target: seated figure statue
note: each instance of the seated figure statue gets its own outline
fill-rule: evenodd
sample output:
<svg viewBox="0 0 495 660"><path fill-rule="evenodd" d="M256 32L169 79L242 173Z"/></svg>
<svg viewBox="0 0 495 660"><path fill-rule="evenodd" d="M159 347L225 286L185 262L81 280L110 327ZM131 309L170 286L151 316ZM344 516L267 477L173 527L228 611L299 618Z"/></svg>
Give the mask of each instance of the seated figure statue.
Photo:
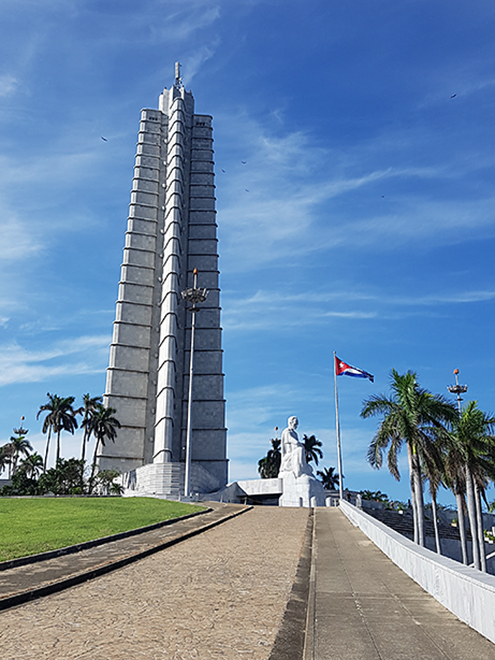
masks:
<svg viewBox="0 0 495 660"><path fill-rule="evenodd" d="M292 415L288 420L288 427L283 432L281 438L281 464L279 473L279 477L283 477L283 473L291 473L297 478L304 474L309 475L313 475L312 468L307 464L304 445L299 440L296 430L298 426L298 418Z"/></svg>
<svg viewBox="0 0 495 660"><path fill-rule="evenodd" d="M325 506L325 493L321 482L316 479L311 468L306 459L305 447L299 440L296 430L298 426L298 418L292 415L288 420L288 426L283 432L281 438L281 464L278 476L283 482L283 492L279 499L279 506L304 507Z"/></svg>

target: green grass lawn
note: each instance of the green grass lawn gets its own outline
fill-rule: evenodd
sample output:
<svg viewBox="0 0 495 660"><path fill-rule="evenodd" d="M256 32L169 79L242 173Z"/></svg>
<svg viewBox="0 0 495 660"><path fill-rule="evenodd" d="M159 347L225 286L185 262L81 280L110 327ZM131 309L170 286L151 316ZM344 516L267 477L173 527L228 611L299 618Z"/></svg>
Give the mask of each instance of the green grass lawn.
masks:
<svg viewBox="0 0 495 660"><path fill-rule="evenodd" d="M0 561L40 553L144 526L185 515L204 509L202 506L148 498L44 498L14 499L0 498Z"/></svg>

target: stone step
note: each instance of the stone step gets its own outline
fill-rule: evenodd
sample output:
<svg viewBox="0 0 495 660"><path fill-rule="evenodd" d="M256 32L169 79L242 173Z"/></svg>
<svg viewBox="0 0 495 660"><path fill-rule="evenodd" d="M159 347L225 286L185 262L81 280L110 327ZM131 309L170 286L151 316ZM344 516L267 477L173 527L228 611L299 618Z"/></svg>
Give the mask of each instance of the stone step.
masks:
<svg viewBox="0 0 495 660"><path fill-rule="evenodd" d="M399 512L383 509L367 509L363 507L364 511L382 522L396 531L411 539L412 539L414 534L412 513L408 512L401 514ZM440 538L460 540L459 528L439 523L439 532ZM434 528L432 520L425 520L425 534L429 537L434 537ZM467 540L471 540L470 530L466 527L466 534Z"/></svg>

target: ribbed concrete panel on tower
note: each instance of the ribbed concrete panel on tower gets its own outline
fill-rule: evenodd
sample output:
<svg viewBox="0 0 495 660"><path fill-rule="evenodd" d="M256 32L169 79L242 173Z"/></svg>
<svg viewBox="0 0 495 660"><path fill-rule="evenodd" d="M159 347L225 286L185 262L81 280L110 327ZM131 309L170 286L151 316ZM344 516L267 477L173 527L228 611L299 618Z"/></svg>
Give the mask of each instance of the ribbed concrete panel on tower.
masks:
<svg viewBox="0 0 495 660"><path fill-rule="evenodd" d="M225 484L227 476L225 410L223 387L218 260L212 121L210 115L194 115L194 98L179 83L161 93L158 109L146 109L141 112L129 212L105 400L113 408L122 424L116 443L102 449L99 463L101 468L115 467L123 471L152 461L156 465L183 462L187 414L189 372L191 315L181 297L181 291L192 286L192 270L198 268L198 286L207 288L209 293L196 322L195 370L192 411L193 460L212 474L212 483Z"/></svg>

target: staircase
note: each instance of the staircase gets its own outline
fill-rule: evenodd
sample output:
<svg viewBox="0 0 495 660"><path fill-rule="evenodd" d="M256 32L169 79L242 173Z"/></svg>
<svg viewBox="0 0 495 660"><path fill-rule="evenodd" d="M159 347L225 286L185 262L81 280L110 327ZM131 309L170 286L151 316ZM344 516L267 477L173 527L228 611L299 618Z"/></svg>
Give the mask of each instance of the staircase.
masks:
<svg viewBox="0 0 495 660"><path fill-rule="evenodd" d="M370 509L363 507L364 511L389 527L400 533L411 540L413 540L414 533L412 513L408 511L401 514L399 512L385 509ZM440 538L460 541L459 528L440 523L438 525ZM425 519L425 536L434 538L435 534L432 520ZM466 529L466 539L471 542L471 535L469 529Z"/></svg>

